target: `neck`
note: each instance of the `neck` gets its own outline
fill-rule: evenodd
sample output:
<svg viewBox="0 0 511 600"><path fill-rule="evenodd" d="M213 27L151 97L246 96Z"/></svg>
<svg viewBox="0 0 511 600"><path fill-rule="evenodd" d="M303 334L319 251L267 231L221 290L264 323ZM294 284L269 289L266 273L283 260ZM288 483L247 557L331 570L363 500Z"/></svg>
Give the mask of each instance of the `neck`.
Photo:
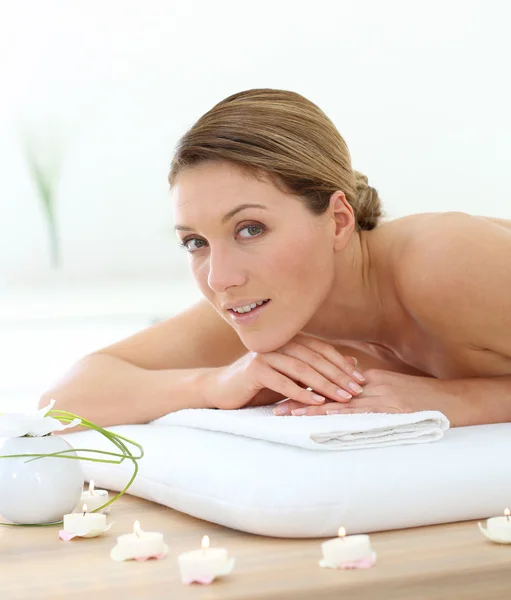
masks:
<svg viewBox="0 0 511 600"><path fill-rule="evenodd" d="M384 236L380 236L378 229L354 233L347 247L337 255L334 279L330 292L313 319L307 325L305 332L330 340L361 341L390 345L393 339L399 332L405 314L396 294L388 244L385 243Z"/></svg>

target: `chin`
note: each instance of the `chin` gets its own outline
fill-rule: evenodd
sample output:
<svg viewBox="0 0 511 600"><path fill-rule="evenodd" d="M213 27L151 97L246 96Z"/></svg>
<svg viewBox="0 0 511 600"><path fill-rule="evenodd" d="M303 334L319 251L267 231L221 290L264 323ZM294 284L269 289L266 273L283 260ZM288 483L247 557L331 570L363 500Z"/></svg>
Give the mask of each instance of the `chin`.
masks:
<svg viewBox="0 0 511 600"><path fill-rule="evenodd" d="M266 335L262 332L258 332L257 334L240 335L240 338L245 347L250 351L260 354L276 351L290 341L298 332L293 333L291 336L276 336L275 333Z"/></svg>
<svg viewBox="0 0 511 600"><path fill-rule="evenodd" d="M260 354L271 352L277 350L282 345L269 344L263 340L259 341L255 341L251 340L249 341L241 338L244 345L250 352L254 352Z"/></svg>

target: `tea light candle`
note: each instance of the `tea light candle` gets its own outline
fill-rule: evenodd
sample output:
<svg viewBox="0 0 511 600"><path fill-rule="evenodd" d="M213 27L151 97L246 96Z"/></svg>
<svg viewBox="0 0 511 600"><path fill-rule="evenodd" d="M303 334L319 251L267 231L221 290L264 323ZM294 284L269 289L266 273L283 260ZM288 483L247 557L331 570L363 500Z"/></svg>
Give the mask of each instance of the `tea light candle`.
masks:
<svg viewBox="0 0 511 600"><path fill-rule="evenodd" d="M178 556L178 560L181 577L183 583L188 584L194 582L205 584L209 584L217 577L230 573L234 566L234 559L229 557L226 548L209 548L209 536L204 536L201 545L201 549L183 553Z"/></svg>
<svg viewBox="0 0 511 600"><path fill-rule="evenodd" d="M117 538L117 544L111 551L110 555L112 559L117 561L132 560L146 560L150 558L162 559L168 554L168 548L163 539L163 533L155 532L147 532L142 530L138 521L134 521L133 533L122 535Z"/></svg>
<svg viewBox="0 0 511 600"><path fill-rule="evenodd" d="M107 490L95 489L95 485L93 480L90 480L88 491L82 491L81 498L80 502L74 512L79 512L80 508L83 504L87 504L89 511L93 511L104 505L109 499L109 495ZM107 507L103 510L109 511L109 507Z"/></svg>
<svg viewBox="0 0 511 600"><path fill-rule="evenodd" d="M89 513L87 505L83 505L81 513L73 513L64 515L63 520L63 529L59 533L59 537L64 540L68 541L74 537L96 537L108 529L106 525L106 515L99 513Z"/></svg>
<svg viewBox="0 0 511 600"><path fill-rule="evenodd" d="M481 523L478 523L479 528L486 537L497 543L511 543L511 517L510 519L511 512L507 507L504 511L504 516L495 517L487 519L486 524L486 528L483 527Z"/></svg>
<svg viewBox="0 0 511 600"><path fill-rule="evenodd" d="M341 527L338 532L338 537L327 541L321 544L323 558L319 563L321 567L330 568L367 568L372 566L375 562L376 556L372 549L368 535L358 535L346 536L345 528Z"/></svg>

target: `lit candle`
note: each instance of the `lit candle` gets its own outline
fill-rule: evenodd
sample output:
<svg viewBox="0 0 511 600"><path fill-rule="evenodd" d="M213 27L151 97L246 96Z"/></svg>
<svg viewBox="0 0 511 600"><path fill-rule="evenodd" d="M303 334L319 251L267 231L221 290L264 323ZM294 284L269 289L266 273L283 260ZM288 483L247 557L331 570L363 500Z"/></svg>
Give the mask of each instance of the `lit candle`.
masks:
<svg viewBox="0 0 511 600"><path fill-rule="evenodd" d="M232 571L235 562L233 558L229 558L226 548L209 548L209 536L204 536L201 545L201 549L183 553L178 556L178 560L181 577L183 583L188 584L194 582L205 584L209 584L217 577L226 575Z"/></svg>
<svg viewBox="0 0 511 600"><path fill-rule="evenodd" d="M99 489L95 489L95 485L93 480L90 480L88 491L83 491L81 495L81 500L73 512L79 512L82 505L87 504L89 511L93 511L104 505L109 499L109 495L107 490ZM106 515L109 511L110 507L107 507L100 512L105 512Z"/></svg>
<svg viewBox="0 0 511 600"><path fill-rule="evenodd" d="M150 558L162 559L168 554L168 548L163 539L163 533L155 532L147 532L142 530L138 521L134 521L133 533L122 535L117 538L117 543L111 551L110 555L112 559L117 561L132 560L146 560Z"/></svg>
<svg viewBox="0 0 511 600"><path fill-rule="evenodd" d="M81 512L68 514L64 515L63 522L63 529L59 533L59 537L67 542L74 537L96 537L108 529L106 525L106 515L99 513L90 513L86 504L84 504Z"/></svg>
<svg viewBox="0 0 511 600"><path fill-rule="evenodd" d="M356 535L346 536L345 528L341 527L338 532L338 537L327 541L321 544L323 558L319 563L321 567L330 568L368 568L374 565L376 555L372 550L369 535Z"/></svg>
<svg viewBox="0 0 511 600"><path fill-rule="evenodd" d="M487 519L485 529L480 522L478 525L483 534L494 542L501 543L511 543L511 526L510 511L507 507L504 511L504 516L495 517Z"/></svg>

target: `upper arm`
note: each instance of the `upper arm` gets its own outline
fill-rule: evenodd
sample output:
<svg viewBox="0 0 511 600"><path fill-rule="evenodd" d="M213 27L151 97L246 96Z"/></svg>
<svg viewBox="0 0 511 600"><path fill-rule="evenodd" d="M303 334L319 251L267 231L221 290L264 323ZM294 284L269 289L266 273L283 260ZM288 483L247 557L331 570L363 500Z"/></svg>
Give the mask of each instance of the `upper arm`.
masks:
<svg viewBox="0 0 511 600"><path fill-rule="evenodd" d="M511 230L477 218L461 214L449 214L438 220L438 226L421 234L407 253L401 272L401 287L406 307L419 323L432 332L457 342L511 356Z"/></svg>
<svg viewBox="0 0 511 600"><path fill-rule="evenodd" d="M150 370L213 367L226 365L236 360L248 351L242 343L235 331L204 298L186 310L166 320L139 332L123 340L103 348L92 354L108 354L140 367Z"/></svg>

